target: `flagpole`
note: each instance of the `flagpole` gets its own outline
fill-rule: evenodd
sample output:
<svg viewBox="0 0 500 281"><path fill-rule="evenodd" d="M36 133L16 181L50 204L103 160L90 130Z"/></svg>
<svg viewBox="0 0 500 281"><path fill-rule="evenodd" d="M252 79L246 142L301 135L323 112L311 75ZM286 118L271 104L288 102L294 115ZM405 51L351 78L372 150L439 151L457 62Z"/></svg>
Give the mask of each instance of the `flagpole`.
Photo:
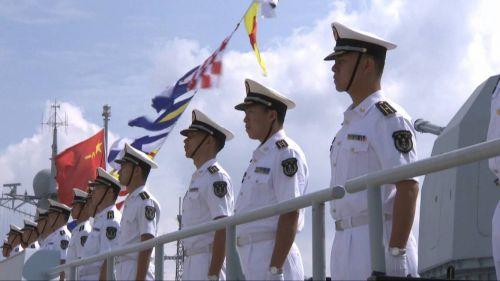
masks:
<svg viewBox="0 0 500 281"><path fill-rule="evenodd" d="M104 145L104 160L105 158L104 164L105 169L106 167L108 148L108 124L110 119L111 113L111 106L110 106L107 104L106 103L103 107L103 113L102 113L104 125L104 138L105 136Z"/></svg>

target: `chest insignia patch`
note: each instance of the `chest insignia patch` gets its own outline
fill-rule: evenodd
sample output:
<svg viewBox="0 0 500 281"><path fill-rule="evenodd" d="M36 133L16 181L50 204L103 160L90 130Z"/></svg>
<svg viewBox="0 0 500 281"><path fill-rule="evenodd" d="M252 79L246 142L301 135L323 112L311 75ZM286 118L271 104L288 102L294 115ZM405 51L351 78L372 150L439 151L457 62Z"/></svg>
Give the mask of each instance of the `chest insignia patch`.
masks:
<svg viewBox="0 0 500 281"><path fill-rule="evenodd" d="M116 238L117 230L117 228L115 227L107 227L106 230L106 237L110 240L112 240Z"/></svg>
<svg viewBox="0 0 500 281"><path fill-rule="evenodd" d="M60 244L61 249L66 250L68 248L69 242L68 240L62 240L61 239Z"/></svg>
<svg viewBox="0 0 500 281"><path fill-rule="evenodd" d="M88 236L81 236L80 239L81 246L84 247L85 243L86 243Z"/></svg>

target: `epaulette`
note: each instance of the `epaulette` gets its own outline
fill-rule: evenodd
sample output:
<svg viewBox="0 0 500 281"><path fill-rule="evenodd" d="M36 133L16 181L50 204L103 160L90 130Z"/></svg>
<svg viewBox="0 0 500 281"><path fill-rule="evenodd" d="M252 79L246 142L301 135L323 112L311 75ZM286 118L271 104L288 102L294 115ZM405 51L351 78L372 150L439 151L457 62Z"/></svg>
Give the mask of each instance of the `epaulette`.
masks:
<svg viewBox="0 0 500 281"><path fill-rule="evenodd" d="M115 211L111 210L107 212L107 219L113 219L114 217L114 212Z"/></svg>
<svg viewBox="0 0 500 281"><path fill-rule="evenodd" d="M79 231L82 231L84 229L84 225L81 225L79 229Z"/></svg>
<svg viewBox="0 0 500 281"><path fill-rule="evenodd" d="M217 166L213 165L207 168L207 169L210 173L211 174L217 173L219 170L219 168Z"/></svg>
<svg viewBox="0 0 500 281"><path fill-rule="evenodd" d="M141 199L146 200L150 198L149 194L145 191L144 191L140 193L139 192L139 197L140 195Z"/></svg>
<svg viewBox="0 0 500 281"><path fill-rule="evenodd" d="M60 233L61 237L63 235L65 235L65 231L63 230L61 230Z"/></svg>
<svg viewBox="0 0 500 281"><path fill-rule="evenodd" d="M383 115L386 116L393 114L397 112L395 108L391 106L388 102L384 101L378 101L380 102L376 103L376 106Z"/></svg>
<svg viewBox="0 0 500 281"><path fill-rule="evenodd" d="M282 140L279 140L275 143L278 148L278 149L282 149L288 147L288 143L283 139L280 139Z"/></svg>

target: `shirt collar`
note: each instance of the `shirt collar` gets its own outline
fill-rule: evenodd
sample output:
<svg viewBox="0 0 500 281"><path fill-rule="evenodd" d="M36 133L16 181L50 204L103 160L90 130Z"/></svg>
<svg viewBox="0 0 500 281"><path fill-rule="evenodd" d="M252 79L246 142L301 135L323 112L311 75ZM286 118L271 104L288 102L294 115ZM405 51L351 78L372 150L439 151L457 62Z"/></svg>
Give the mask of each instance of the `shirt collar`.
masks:
<svg viewBox="0 0 500 281"><path fill-rule="evenodd" d="M267 153L278 140L285 139L286 137L286 135L284 129L280 129L279 131L274 134L265 141L267 142L265 142L254 151L254 156L258 156L256 155Z"/></svg>
<svg viewBox="0 0 500 281"><path fill-rule="evenodd" d="M136 189L131 193L130 193L128 197L134 197L138 196L138 194L144 191L145 191L146 187L144 184L143 186L139 187Z"/></svg>
<svg viewBox="0 0 500 281"><path fill-rule="evenodd" d="M378 102L385 99L385 97L382 92L379 90L366 97L358 106L354 107L352 103L344 113L344 119L349 119L349 117L353 116L357 116L361 117L365 116L370 109Z"/></svg>
<svg viewBox="0 0 500 281"><path fill-rule="evenodd" d="M197 169L193 175L200 175L206 172L209 167L215 165L217 162L216 158L213 158L207 161Z"/></svg>
<svg viewBox="0 0 500 281"><path fill-rule="evenodd" d="M85 221L83 221L78 224L74 229L78 229L83 225L84 225L89 221L87 220Z"/></svg>
<svg viewBox="0 0 500 281"><path fill-rule="evenodd" d="M64 225L62 226L52 233L60 234L58 233L62 230L68 231L66 230L68 230L66 225Z"/></svg>
<svg viewBox="0 0 500 281"><path fill-rule="evenodd" d="M115 208L115 204L111 204L111 205L107 207L101 211L97 214L97 217L100 217L104 215L109 211Z"/></svg>

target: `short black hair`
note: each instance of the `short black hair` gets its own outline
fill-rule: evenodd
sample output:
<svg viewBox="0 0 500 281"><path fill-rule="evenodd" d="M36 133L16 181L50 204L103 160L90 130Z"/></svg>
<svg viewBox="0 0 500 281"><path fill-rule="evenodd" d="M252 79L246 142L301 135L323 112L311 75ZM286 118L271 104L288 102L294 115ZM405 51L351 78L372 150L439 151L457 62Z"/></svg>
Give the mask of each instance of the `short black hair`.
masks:
<svg viewBox="0 0 500 281"><path fill-rule="evenodd" d="M216 147L217 153L221 151L225 145L225 140L223 140L219 138L214 137L216 143Z"/></svg>
<svg viewBox="0 0 500 281"><path fill-rule="evenodd" d="M144 180L146 180L148 177L151 170L151 167L148 165L142 162L141 161L138 165L141 169L142 175Z"/></svg>
<svg viewBox="0 0 500 281"><path fill-rule="evenodd" d="M64 214L63 212L64 217L67 223L67 221L68 221L70 217L70 213L65 212Z"/></svg>
<svg viewBox="0 0 500 281"><path fill-rule="evenodd" d="M272 110L276 111L277 115L277 121L280 126L282 126L284 123L285 118L286 114L286 109L279 109L272 107L265 107L268 111L271 110Z"/></svg>
<svg viewBox="0 0 500 281"><path fill-rule="evenodd" d="M367 54L369 57L373 59L378 77L381 77L383 73L385 65L386 56L385 53L383 54L374 55L370 54Z"/></svg>

